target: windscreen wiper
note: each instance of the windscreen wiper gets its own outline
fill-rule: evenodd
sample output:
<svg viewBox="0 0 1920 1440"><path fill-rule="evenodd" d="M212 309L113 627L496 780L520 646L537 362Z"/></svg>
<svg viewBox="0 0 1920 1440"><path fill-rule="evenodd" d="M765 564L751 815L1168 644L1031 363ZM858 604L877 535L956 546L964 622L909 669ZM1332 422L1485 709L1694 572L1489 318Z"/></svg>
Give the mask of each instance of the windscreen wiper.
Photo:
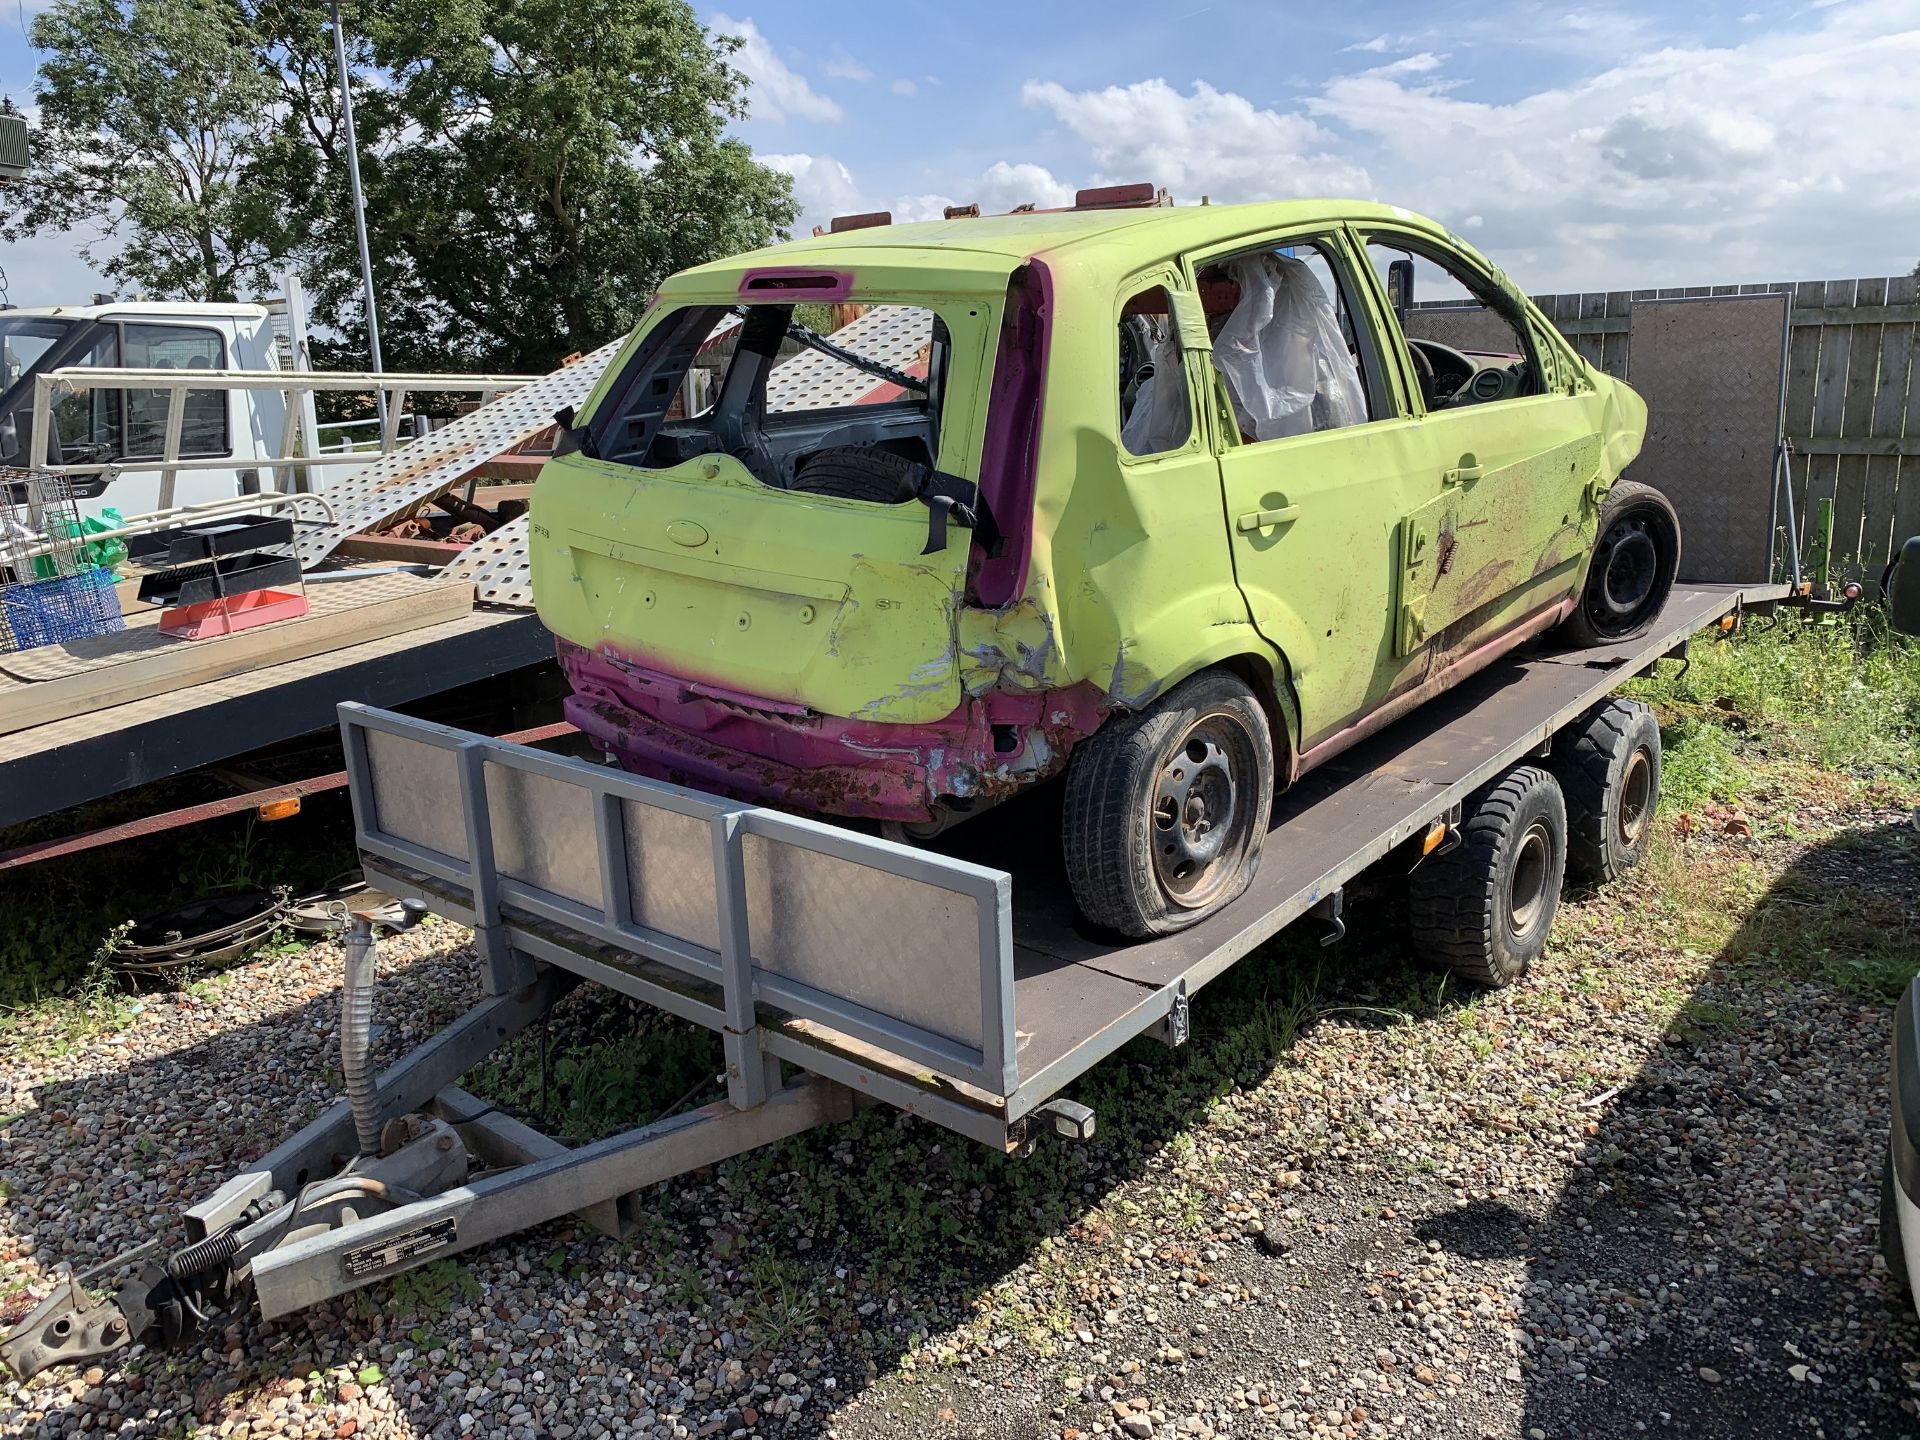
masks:
<svg viewBox="0 0 1920 1440"><path fill-rule="evenodd" d="M905 389L926 394L930 390L926 380L856 353L837 344L808 327L790 320L785 330L787 336L863 372L892 383ZM747 306L736 306L735 313L746 316Z"/></svg>

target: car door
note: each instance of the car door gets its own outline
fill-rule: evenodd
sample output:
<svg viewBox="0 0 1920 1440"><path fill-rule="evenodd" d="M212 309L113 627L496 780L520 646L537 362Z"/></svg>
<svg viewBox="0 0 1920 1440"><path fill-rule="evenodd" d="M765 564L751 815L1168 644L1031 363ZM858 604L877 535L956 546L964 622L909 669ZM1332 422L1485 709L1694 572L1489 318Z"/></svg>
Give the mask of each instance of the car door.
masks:
<svg viewBox="0 0 1920 1440"><path fill-rule="evenodd" d="M1418 445L1402 389L1385 364L1374 308L1357 276L1358 257L1336 225L1187 257L1214 337L1211 398L1225 517L1236 578L1256 627L1283 654L1299 711L1303 750L1329 737L1374 708L1399 685L1404 666L1395 658L1391 620L1397 588L1397 522L1418 500L1410 487ZM1259 313L1242 311L1242 303L1257 304L1234 277L1249 257L1274 256L1258 266L1283 271L1282 295L1301 273L1285 262L1299 262L1334 311L1340 332L1337 344L1319 346L1329 374L1317 374L1312 412L1284 414L1284 380L1273 386L1263 415L1244 414L1248 363L1279 375L1290 357L1269 351L1258 326L1236 360L1233 347ZM1278 321L1265 329L1278 344L1289 327ZM1345 404L1320 392L1346 389ZM1357 410L1347 381L1358 385ZM1237 379L1221 373L1223 357Z"/></svg>
<svg viewBox="0 0 1920 1440"><path fill-rule="evenodd" d="M1555 356L1524 301L1474 258L1424 233L1385 225L1355 225L1376 284L1390 257L1408 256L1428 283L1415 286L1416 301L1440 287L1445 308L1414 307L1400 316L1382 307L1396 360L1412 376L1421 437L1415 500L1401 516L1398 546L1402 558L1393 599L1394 655L1405 658L1426 650L1440 660L1452 658L1558 603L1570 592L1592 541L1593 512L1585 497L1602 470L1602 446L1590 405L1574 391L1573 377L1555 374ZM1435 392L1447 382L1432 358L1435 380L1422 381L1407 332L1425 357L1443 357L1431 346L1442 343L1477 367L1462 392L1448 397Z"/></svg>

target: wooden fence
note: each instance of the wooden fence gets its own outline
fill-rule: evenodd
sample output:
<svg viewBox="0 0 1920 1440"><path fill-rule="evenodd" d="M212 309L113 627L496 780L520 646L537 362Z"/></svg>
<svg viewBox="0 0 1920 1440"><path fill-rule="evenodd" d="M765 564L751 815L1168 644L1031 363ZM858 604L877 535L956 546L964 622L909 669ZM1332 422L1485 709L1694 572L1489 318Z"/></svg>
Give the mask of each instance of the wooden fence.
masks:
<svg viewBox="0 0 1920 1440"><path fill-rule="evenodd" d="M1792 443L1795 509L1804 518L1822 496L1835 501L1833 555L1846 569L1876 571L1907 536L1920 533L1920 366L1916 360L1915 330L1920 321L1920 277L1899 277L1708 286L1534 296L1534 301L1588 360L1608 373L1630 379L1631 305L1635 300L1782 292L1791 295L1784 432Z"/></svg>

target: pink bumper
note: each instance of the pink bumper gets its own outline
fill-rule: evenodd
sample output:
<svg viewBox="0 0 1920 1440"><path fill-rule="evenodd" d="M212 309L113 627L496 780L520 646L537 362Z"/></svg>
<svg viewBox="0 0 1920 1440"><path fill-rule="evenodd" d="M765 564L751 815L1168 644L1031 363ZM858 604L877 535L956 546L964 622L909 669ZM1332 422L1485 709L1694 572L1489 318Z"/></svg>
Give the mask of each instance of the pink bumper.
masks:
<svg viewBox="0 0 1920 1440"><path fill-rule="evenodd" d="M1072 745L1098 726L1105 713L1105 697L1089 685L1029 694L994 694L966 699L949 717L923 726L857 722L735 695L559 641L557 654L574 692L565 703L566 718L629 771L733 798L843 816L912 822L933 820L944 802L982 808L1061 769Z"/></svg>

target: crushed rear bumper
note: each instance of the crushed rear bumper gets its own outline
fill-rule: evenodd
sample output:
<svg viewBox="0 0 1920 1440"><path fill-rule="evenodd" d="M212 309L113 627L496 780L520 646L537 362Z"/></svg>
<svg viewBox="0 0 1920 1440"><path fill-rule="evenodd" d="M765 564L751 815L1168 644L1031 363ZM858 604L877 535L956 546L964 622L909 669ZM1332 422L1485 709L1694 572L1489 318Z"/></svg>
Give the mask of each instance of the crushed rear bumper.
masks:
<svg viewBox="0 0 1920 1440"><path fill-rule="evenodd" d="M965 697L953 713L934 723L913 725L855 721L730 694L693 680L635 667L563 640L558 642L558 658L573 690L563 709L567 719L630 772L738 799L838 816L917 823L933 822L949 812L982 809L1061 770L1073 744L1097 727L1106 713L1106 698L1088 684L1050 691Z"/></svg>

